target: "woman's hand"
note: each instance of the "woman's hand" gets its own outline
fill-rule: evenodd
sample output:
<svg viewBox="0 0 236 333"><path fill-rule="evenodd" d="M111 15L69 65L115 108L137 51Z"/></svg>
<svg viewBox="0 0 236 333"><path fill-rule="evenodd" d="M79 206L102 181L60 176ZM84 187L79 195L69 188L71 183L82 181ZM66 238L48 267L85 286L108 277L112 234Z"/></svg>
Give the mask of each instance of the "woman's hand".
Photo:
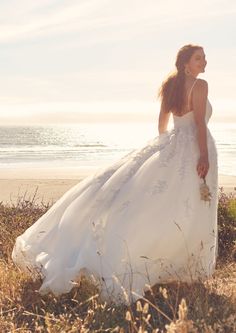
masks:
<svg viewBox="0 0 236 333"><path fill-rule="evenodd" d="M197 170L198 174L200 178L205 178L208 172L209 168L209 164L208 157L204 156L200 156L199 161L198 159Z"/></svg>

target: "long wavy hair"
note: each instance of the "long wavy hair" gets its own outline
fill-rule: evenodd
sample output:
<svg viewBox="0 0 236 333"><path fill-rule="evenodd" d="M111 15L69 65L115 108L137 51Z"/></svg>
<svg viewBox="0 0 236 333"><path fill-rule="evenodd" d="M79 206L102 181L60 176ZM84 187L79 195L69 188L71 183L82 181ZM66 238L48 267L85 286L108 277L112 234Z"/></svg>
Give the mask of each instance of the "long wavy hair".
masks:
<svg viewBox="0 0 236 333"><path fill-rule="evenodd" d="M185 101L185 65L190 59L194 52L199 49L203 49L204 48L198 45L189 44L180 48L177 54L175 65L177 70L172 73L163 81L161 86L158 92L158 99L160 96L162 103L163 101L165 112L169 112L174 109L176 113L181 114Z"/></svg>

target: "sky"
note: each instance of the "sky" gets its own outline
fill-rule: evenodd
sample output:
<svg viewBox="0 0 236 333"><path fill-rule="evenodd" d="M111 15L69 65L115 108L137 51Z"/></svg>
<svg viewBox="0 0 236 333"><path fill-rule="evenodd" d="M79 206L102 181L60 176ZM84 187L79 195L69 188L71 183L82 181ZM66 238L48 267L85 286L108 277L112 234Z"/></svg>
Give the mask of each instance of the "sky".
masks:
<svg viewBox="0 0 236 333"><path fill-rule="evenodd" d="M236 122L236 101L235 88L236 68L235 64L236 54L236 0L210 0L206 1L166 0L46 0L0 0L0 124L55 123L90 121L156 121L159 111L159 102L157 98L157 91L162 82L175 68L174 64L177 52L183 45L191 43L203 46L207 62L206 71L198 76L208 81L209 87L209 99L213 107L214 120Z"/></svg>

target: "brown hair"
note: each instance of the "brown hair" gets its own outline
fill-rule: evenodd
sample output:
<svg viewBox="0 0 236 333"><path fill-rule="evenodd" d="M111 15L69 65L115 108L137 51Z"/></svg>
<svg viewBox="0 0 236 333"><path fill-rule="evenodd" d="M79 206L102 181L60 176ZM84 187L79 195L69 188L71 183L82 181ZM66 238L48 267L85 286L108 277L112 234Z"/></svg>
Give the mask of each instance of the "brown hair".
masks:
<svg viewBox="0 0 236 333"><path fill-rule="evenodd" d="M185 91L184 87L185 81L185 65L190 59L194 52L199 49L203 47L196 45L189 44L184 46L178 51L175 64L177 70L173 73L172 73L163 81L161 86L158 92L158 97L160 97L163 102L165 111L169 112L174 108L175 112L180 114L182 109L184 105L184 97Z"/></svg>

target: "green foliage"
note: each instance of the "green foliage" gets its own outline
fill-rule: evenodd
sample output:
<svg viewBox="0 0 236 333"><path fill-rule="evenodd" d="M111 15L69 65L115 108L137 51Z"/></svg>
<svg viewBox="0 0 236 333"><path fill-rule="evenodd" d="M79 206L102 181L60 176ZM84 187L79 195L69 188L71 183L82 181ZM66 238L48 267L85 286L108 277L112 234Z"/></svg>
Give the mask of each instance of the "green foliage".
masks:
<svg viewBox="0 0 236 333"><path fill-rule="evenodd" d="M236 264L232 259L232 252L234 248L236 215L235 210L236 199L234 194L226 195L221 188L219 198L218 213L219 247L219 253L217 269L213 276L205 282L188 284L184 283L158 284L149 289L142 299L132 304L119 306L111 303L102 302L99 296L99 291L89 280L83 279L79 287L74 287L71 292L57 297L51 294L41 296L37 291L42 281L33 281L27 276L16 268L11 259L11 253L16 237L22 233L51 207L47 204L36 205L33 201L19 200L17 204L12 206L0 205L0 332L48 332L52 333L65 332L141 332L188 332L231 332L236 331L236 320L235 311L236 301L235 294Z"/></svg>
<svg viewBox="0 0 236 333"><path fill-rule="evenodd" d="M227 195L223 190L223 188L220 188L218 208L218 243L219 248L218 249L219 259L222 259L224 261L228 260L232 260L232 256L234 256L236 236L236 191L233 192Z"/></svg>

